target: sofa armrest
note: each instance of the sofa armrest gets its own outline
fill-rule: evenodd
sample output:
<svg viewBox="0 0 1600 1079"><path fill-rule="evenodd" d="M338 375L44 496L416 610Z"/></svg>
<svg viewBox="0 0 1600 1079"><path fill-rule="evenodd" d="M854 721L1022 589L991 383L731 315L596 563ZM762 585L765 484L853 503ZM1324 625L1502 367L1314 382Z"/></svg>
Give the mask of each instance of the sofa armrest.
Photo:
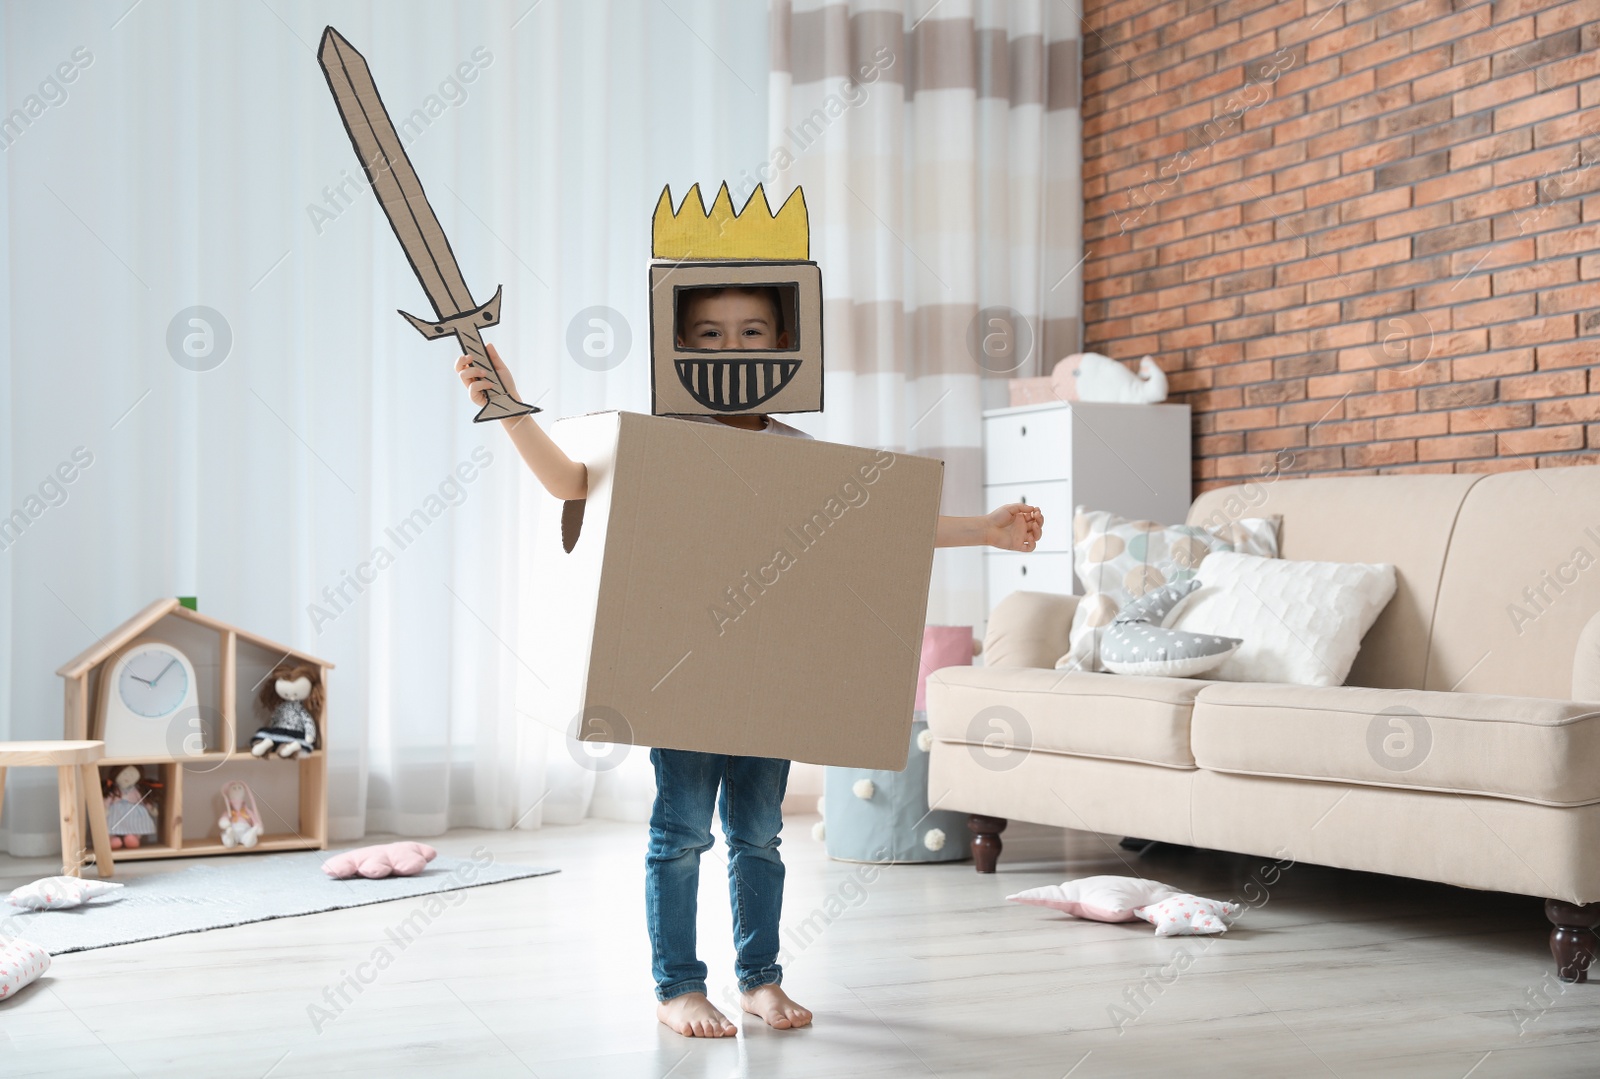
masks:
<svg viewBox="0 0 1600 1079"><path fill-rule="evenodd" d="M1600 612L1596 612L1579 634L1574 659L1572 685L1572 701L1600 701Z"/></svg>
<svg viewBox="0 0 1600 1079"><path fill-rule="evenodd" d="M991 612L984 641L983 654L986 667L1032 667L1053 668L1057 660L1068 651L1073 617L1081 596L1051 593L1020 591L1008 595Z"/></svg>

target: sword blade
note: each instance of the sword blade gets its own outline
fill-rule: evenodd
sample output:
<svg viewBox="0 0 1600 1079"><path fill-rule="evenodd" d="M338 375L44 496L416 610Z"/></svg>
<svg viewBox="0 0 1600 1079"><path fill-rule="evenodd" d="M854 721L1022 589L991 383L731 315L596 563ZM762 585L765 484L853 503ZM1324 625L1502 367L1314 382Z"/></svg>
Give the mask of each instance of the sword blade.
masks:
<svg viewBox="0 0 1600 1079"><path fill-rule="evenodd" d="M317 55L346 130L370 184L437 316L442 319L476 307L450 246L383 103L364 57L330 25L326 30Z"/></svg>

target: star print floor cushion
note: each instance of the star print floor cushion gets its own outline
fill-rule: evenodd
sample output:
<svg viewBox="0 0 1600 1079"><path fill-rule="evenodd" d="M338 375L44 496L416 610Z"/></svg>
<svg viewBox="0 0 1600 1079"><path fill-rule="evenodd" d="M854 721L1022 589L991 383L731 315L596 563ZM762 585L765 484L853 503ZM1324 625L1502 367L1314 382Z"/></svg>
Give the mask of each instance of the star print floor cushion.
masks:
<svg viewBox="0 0 1600 1079"><path fill-rule="evenodd" d="M0 937L0 1001L7 1000L47 971L51 963L51 957L43 948L24 940Z"/></svg>
<svg viewBox="0 0 1600 1079"><path fill-rule="evenodd" d="M1137 917L1154 925L1156 936L1210 935L1226 932L1233 919L1237 917L1242 908L1239 904L1208 899L1188 894L1181 894L1138 909L1135 913Z"/></svg>
<svg viewBox="0 0 1600 1079"><path fill-rule="evenodd" d="M125 886L119 883L66 876L57 876L38 880L13 890L7 898L12 905L34 910L58 910L79 906L99 896L113 893Z"/></svg>
<svg viewBox="0 0 1600 1079"><path fill-rule="evenodd" d="M1107 922L1122 922L1136 920L1135 910L1180 894L1178 890L1159 882L1141 878L1107 875L1083 878L1027 890L1008 896L1009 901L1052 908L1083 919Z"/></svg>
<svg viewBox="0 0 1600 1079"><path fill-rule="evenodd" d="M422 872L437 855L436 850L428 845L412 841L399 841L337 853L324 862L322 868L330 878L342 880L359 876L370 879L379 879L391 876L414 876Z"/></svg>

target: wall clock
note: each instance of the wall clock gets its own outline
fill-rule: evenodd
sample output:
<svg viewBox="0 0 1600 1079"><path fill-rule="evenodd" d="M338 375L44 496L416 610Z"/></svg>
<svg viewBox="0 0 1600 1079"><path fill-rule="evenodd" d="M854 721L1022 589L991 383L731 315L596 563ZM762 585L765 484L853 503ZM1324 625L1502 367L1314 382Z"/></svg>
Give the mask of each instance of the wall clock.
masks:
<svg viewBox="0 0 1600 1079"><path fill-rule="evenodd" d="M182 754L194 734L186 717L198 717L197 682L192 662L176 647L156 640L138 640L122 648L102 671L100 693L100 736L106 744L105 756L115 758L168 758Z"/></svg>

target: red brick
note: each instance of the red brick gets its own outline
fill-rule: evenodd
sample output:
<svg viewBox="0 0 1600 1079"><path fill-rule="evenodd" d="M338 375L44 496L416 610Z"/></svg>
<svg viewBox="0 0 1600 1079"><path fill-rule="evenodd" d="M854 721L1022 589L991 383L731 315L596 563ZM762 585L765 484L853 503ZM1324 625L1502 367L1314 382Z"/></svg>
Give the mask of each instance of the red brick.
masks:
<svg viewBox="0 0 1600 1079"><path fill-rule="evenodd" d="M1410 440L1391 442L1376 442L1360 446L1347 446L1344 451L1344 462L1347 468L1358 468L1408 463L1416 461L1416 443Z"/></svg>
<svg viewBox="0 0 1600 1079"><path fill-rule="evenodd" d="M1549 400L1537 402L1535 406L1536 423L1542 426L1560 424L1600 422L1600 396L1589 396L1565 400Z"/></svg>
<svg viewBox="0 0 1600 1079"><path fill-rule="evenodd" d="M1254 452L1303 447L1307 444L1306 428L1302 426L1280 426L1273 428L1248 431L1245 436L1246 448Z"/></svg>
<svg viewBox="0 0 1600 1079"><path fill-rule="evenodd" d="M1536 349L1536 358L1537 366L1540 371L1577 366L1586 366L1600 363L1600 342L1592 341L1575 341L1566 343L1540 345Z"/></svg>
<svg viewBox="0 0 1600 1079"><path fill-rule="evenodd" d="M1548 315L1571 311L1584 312L1592 312L1600 308L1600 283L1586 282L1565 287L1544 289L1538 295L1538 310L1540 314Z"/></svg>
<svg viewBox="0 0 1600 1079"><path fill-rule="evenodd" d="M1456 358L1450 362L1451 376L1455 381L1467 381L1486 379L1532 371L1534 367L1534 354L1531 348Z"/></svg>
<svg viewBox="0 0 1600 1079"><path fill-rule="evenodd" d="M1511 295L1459 306L1454 309L1451 324L1459 329L1532 318L1535 313L1535 297L1531 295Z"/></svg>
<svg viewBox="0 0 1600 1079"><path fill-rule="evenodd" d="M1408 237L1379 242L1363 247L1341 252L1339 256L1339 272L1347 272L1399 261L1410 258L1412 240Z"/></svg>
<svg viewBox="0 0 1600 1079"><path fill-rule="evenodd" d="M1533 374L1501 379L1499 385L1499 396L1502 401L1525 400L1535 400L1584 394L1586 386L1585 372L1581 370L1557 370L1546 373ZM1536 406L1536 417L1540 423L1547 422L1539 410L1541 406ZM1590 399L1600 403L1600 396Z"/></svg>
<svg viewBox="0 0 1600 1079"><path fill-rule="evenodd" d="M1416 413L1387 416L1375 419L1375 437L1380 441L1423 438L1427 436L1448 434L1449 424L1448 415L1444 413Z"/></svg>
<svg viewBox="0 0 1600 1079"><path fill-rule="evenodd" d="M1588 254L1595 251L1600 251L1600 222L1590 225L1581 225L1549 233L1539 237L1539 257L1543 259L1556 255Z"/></svg>
<svg viewBox="0 0 1600 1079"><path fill-rule="evenodd" d="M1493 456L1496 451L1496 436L1492 434L1474 434L1470 435L1425 439L1420 440L1417 444L1417 457L1419 461L1460 460Z"/></svg>
<svg viewBox="0 0 1600 1079"><path fill-rule="evenodd" d="M1218 431L1234 431L1274 426L1277 412L1271 406L1251 409L1235 409L1216 413Z"/></svg>
<svg viewBox="0 0 1600 1079"><path fill-rule="evenodd" d="M1584 448L1585 442L1584 428L1580 425L1557 427L1542 427L1525 430L1504 432L1498 435L1498 452L1503 455L1517 455L1576 450Z"/></svg>
<svg viewBox="0 0 1600 1079"><path fill-rule="evenodd" d="M1520 403L1467 409L1451 412L1451 432L1456 433L1503 430L1530 426L1532 422L1532 404Z"/></svg>
<svg viewBox="0 0 1600 1079"><path fill-rule="evenodd" d="M1309 444L1313 446L1370 442L1374 435L1374 424L1372 420L1357 420L1353 421L1335 421L1321 423L1309 431Z"/></svg>
<svg viewBox="0 0 1600 1079"><path fill-rule="evenodd" d="M1391 416L1415 412L1417 408L1417 393L1412 389L1351 397L1347 402L1347 416L1353 418Z"/></svg>
<svg viewBox="0 0 1600 1079"><path fill-rule="evenodd" d="M1353 371L1335 375L1321 376L1308 379L1307 390L1309 397L1342 397L1349 394L1373 392L1374 378L1371 371Z"/></svg>
<svg viewBox="0 0 1600 1079"><path fill-rule="evenodd" d="M1401 213L1389 215L1375 220L1376 237L1381 240L1407 236L1448 224L1452 219L1451 204L1442 202Z"/></svg>
<svg viewBox="0 0 1600 1079"><path fill-rule="evenodd" d="M1490 327L1490 348L1501 349L1568 340L1576 335L1576 318L1571 315L1558 315L1545 318L1528 319L1519 323Z"/></svg>

